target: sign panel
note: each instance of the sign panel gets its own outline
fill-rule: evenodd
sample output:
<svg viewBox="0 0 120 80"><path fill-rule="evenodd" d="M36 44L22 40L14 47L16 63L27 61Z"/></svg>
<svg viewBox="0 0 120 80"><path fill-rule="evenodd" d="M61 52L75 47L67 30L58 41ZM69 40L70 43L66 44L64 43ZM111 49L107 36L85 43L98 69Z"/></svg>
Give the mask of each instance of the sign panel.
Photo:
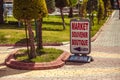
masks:
<svg viewBox="0 0 120 80"><path fill-rule="evenodd" d="M91 50L90 48L91 48L90 33L90 23L88 19L83 19L79 20L75 19L73 21L72 19L70 23L71 29L71 34L70 47L71 53L76 54L89 54Z"/></svg>

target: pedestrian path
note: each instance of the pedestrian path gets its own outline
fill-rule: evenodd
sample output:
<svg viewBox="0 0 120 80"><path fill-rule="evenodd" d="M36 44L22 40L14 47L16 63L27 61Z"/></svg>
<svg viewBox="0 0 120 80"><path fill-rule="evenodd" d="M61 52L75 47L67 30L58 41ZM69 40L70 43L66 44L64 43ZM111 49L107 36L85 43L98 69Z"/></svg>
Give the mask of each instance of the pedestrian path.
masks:
<svg viewBox="0 0 120 80"><path fill-rule="evenodd" d="M120 20L116 19L118 18L117 14L119 13L117 12L115 12L115 13L108 23L106 23L102 29L102 31L95 41L93 42L92 43L92 51L90 55L94 58L94 61L90 63L66 63L66 65L62 67L57 69L47 70L37 70L33 71L27 70L18 70L9 68L5 66L0 66L0 80L37 80L120 80L120 31ZM0 57L0 61L3 61L6 56L7 56L9 51L13 51L15 49L11 47L4 48L6 47L1 48L0 46L0 56L4 56L2 59ZM61 49L70 52L70 46L68 43L67 45L59 46L45 46L47 47L51 47ZM14 48L17 49L19 48Z"/></svg>
<svg viewBox="0 0 120 80"><path fill-rule="evenodd" d="M101 52L115 53L119 53L120 55L120 49L119 51L120 47L120 20L118 18L118 10L113 16L108 23L106 23L102 29L102 31L100 35L98 37L92 44L93 47L92 48L93 50Z"/></svg>

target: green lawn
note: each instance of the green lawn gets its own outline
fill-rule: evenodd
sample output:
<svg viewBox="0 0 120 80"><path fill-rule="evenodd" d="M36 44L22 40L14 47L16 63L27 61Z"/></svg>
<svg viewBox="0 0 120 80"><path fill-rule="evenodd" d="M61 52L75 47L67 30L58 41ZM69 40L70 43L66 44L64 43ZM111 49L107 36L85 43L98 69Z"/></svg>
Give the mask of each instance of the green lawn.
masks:
<svg viewBox="0 0 120 80"><path fill-rule="evenodd" d="M92 25L91 32L91 36L93 37L103 25L106 21L108 19L106 18L105 20L101 20L99 25L97 22L97 19L95 17L94 21L95 25L93 27Z"/></svg>
<svg viewBox="0 0 120 80"><path fill-rule="evenodd" d="M56 49L50 48L45 48L37 51L38 53L37 57L32 59L29 59L28 56L23 54L24 55L20 55L20 53L24 53L27 51L25 50L20 50L18 55L17 53L15 56L17 60L27 62L49 62L57 59L63 52L64 51ZM42 54L41 55L41 53L42 53Z"/></svg>
<svg viewBox="0 0 120 80"><path fill-rule="evenodd" d="M69 41L70 39L70 17L69 19L66 15L65 18L66 26L66 30L63 30L61 17L59 16L47 16L49 17L45 17L43 20L42 33L43 31L43 42L46 43L62 42ZM18 25L6 24L0 24L0 44L13 44L25 38L25 33L24 26L18 27ZM96 25L92 26L91 35L94 36L94 35L99 29L105 21L104 19L100 25L96 24L96 20L95 23L95 24ZM13 18L7 18L7 21L17 21ZM35 26L33 22L32 26L33 24L33 29L35 29Z"/></svg>

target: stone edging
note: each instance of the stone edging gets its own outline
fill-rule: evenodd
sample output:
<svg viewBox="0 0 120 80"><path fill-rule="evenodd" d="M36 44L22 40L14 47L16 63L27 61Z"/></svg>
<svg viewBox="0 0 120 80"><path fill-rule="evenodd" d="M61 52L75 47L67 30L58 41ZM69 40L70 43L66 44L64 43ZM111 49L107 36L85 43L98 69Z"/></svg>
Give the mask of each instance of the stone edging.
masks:
<svg viewBox="0 0 120 80"><path fill-rule="evenodd" d="M53 69L61 67L65 64L65 62L68 58L70 55L71 54L67 52L63 52L56 60L49 62L35 63L27 63L18 61L14 59L14 54L17 53L18 50L13 51L9 56L8 54L8 56L5 60L5 64L9 67L16 69L27 70L40 70Z"/></svg>
<svg viewBox="0 0 120 80"><path fill-rule="evenodd" d="M110 15L112 16L109 16L105 23L103 25L98 31L91 39L92 42L96 40L99 35L102 31L103 28L106 24L107 23L109 22L115 13L115 11L112 11L114 12Z"/></svg>
<svg viewBox="0 0 120 80"><path fill-rule="evenodd" d="M19 46L24 47L28 45L26 44L20 43L18 44L0 44L0 46L17 46L15 47ZM43 46L58 46L63 45L63 43L44 43Z"/></svg>
<svg viewBox="0 0 120 80"><path fill-rule="evenodd" d="M102 26L95 35L91 38L91 42L94 42L97 38L98 37L102 30L103 26Z"/></svg>

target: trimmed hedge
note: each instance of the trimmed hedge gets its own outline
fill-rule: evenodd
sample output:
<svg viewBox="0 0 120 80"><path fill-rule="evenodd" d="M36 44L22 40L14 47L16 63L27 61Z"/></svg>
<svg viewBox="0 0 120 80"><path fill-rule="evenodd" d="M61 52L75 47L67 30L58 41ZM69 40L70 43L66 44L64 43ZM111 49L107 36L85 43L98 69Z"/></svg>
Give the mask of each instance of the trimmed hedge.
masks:
<svg viewBox="0 0 120 80"><path fill-rule="evenodd" d="M34 19L38 19L38 18L46 16L48 14L46 5L45 0L14 0L13 6L14 4L13 10L13 14L15 18L19 20L23 19L30 20L36 18Z"/></svg>

